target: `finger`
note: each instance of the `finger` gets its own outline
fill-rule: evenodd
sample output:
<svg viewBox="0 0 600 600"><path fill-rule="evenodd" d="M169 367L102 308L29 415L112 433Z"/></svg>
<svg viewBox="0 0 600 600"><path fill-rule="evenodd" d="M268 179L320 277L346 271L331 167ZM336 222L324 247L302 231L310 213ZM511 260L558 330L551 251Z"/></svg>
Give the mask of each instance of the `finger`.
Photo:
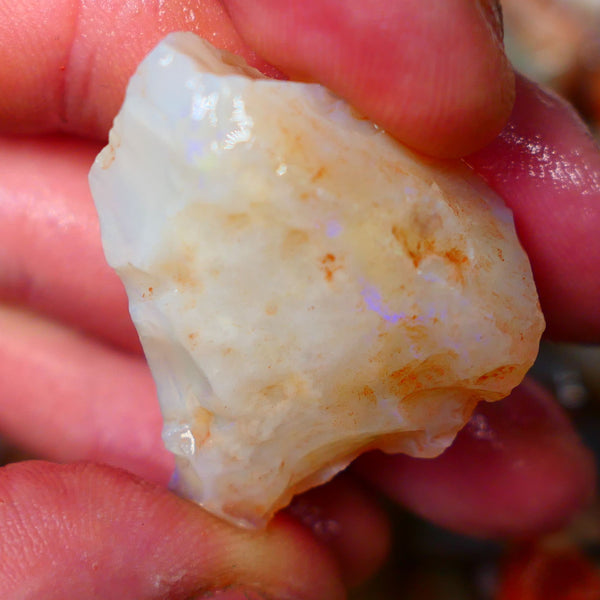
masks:
<svg viewBox="0 0 600 600"><path fill-rule="evenodd" d="M123 98L126 83L145 54L171 30L192 30L216 45L246 57L250 63L270 73L275 72L244 45L217 0L190 1L174 0L135 1L107 0L101 3L76 0L32 0L14 3L7 0L0 0L0 90L0 130L18 132L46 132L63 131L104 139Z"/></svg>
<svg viewBox="0 0 600 600"><path fill-rule="evenodd" d="M500 13L497 2L465 0L438 1L432 0L380 0L366 4L362 1L308 0L301 2L274 0L223 0L232 19L247 43L266 59L291 76L321 82L346 99L401 141L428 154L443 156L459 156L482 146L498 133L508 118L514 97L513 74L502 49Z"/></svg>
<svg viewBox="0 0 600 600"><path fill-rule="evenodd" d="M530 257L541 302L548 324L548 333L553 337L579 341L598 342L600 338L600 237L600 152L589 132L570 106L554 95L544 91L523 78L519 78L516 104L509 123L498 139L482 151L468 158L469 162L504 199L513 211L519 235Z"/></svg>
<svg viewBox="0 0 600 600"><path fill-rule="evenodd" d="M0 434L34 455L57 461L92 460L119 466L147 479L166 485L173 471L173 459L163 446L161 439L162 421L151 376L144 359L95 342L89 337L33 314L16 308L0 307Z"/></svg>
<svg viewBox="0 0 600 600"><path fill-rule="evenodd" d="M538 387L528 382L502 402L480 405L470 423L458 436L454 444L438 458L428 460L399 456L369 455L357 467L363 477L416 513L433 522L461 533L489 537L526 536L554 529L564 524L590 497L594 489L595 473L591 455L581 444L565 416L549 396Z"/></svg>
<svg viewBox="0 0 600 600"><path fill-rule="evenodd" d="M124 472L89 464L62 466L36 462L10 465L0 470L0 518L3 534L0 538L0 596L4 598L30 598L88 600L111 598L143 600L168 598L172 600L200 599L218 590L237 590L238 597L256 599L331 600L345 598L335 562L326 550L301 526L288 518L280 517L263 532L251 532L232 527L161 488L136 479Z"/></svg>
<svg viewBox="0 0 600 600"><path fill-rule="evenodd" d="M513 96L512 72L502 51L497 10L491 8L495 3L458 0L424 7L422 2L382 1L366 10L358 0L343 6L332 0L325 2L227 2L227 6L244 36L258 52L288 72L323 82L406 143L431 154L463 154L485 144L500 130L510 112ZM0 125L13 131L68 131L104 139L123 96L126 82L143 56L170 30L188 29L245 57L268 74L275 72L245 47L217 0L199 3L174 0L153 3L108 1L102 4L62 0L37 0L24 5L0 4L3 46L0 52L0 88L7 91L0 102Z"/></svg>
<svg viewBox="0 0 600 600"><path fill-rule="evenodd" d="M0 138L0 277L0 301L26 306L125 349L141 351L136 333L129 317L124 289L117 276L107 265L102 252L98 220L87 184L87 172L99 147L96 143L52 136L44 138Z"/></svg>

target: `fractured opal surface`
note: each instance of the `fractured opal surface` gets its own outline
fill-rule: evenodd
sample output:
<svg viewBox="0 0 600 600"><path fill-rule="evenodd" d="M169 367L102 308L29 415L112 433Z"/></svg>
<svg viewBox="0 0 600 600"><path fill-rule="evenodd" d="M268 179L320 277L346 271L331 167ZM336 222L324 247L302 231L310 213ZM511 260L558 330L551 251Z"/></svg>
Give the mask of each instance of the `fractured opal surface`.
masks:
<svg viewBox="0 0 600 600"><path fill-rule="evenodd" d="M429 160L412 153L320 85L271 80L190 33L171 34L147 56L132 79L107 145L94 164L89 180L99 213L106 256L126 285L132 315L154 377L164 418L164 442L177 458L174 488L214 513L243 526L261 526L296 493L327 480L368 448L432 458L448 446L479 400L499 400L518 384L535 358L543 323L528 261L516 237L511 214L503 204L462 162Z"/></svg>

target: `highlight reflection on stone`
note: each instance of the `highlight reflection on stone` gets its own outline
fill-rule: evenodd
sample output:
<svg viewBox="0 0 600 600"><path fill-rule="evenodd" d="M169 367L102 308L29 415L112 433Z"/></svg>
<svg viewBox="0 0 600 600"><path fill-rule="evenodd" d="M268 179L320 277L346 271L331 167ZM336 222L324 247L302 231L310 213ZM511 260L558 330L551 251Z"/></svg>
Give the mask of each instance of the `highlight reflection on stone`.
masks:
<svg viewBox="0 0 600 600"><path fill-rule="evenodd" d="M175 488L213 512L244 526L261 525L294 494L329 479L361 452L374 448L429 458L443 451L466 421L478 400L498 400L516 386L534 359L543 325L528 261L517 240L509 211L462 163L423 159L408 151L321 86L270 80L191 34L172 34L143 61L131 83L107 145L96 161L89 178L100 217L106 256L126 285L132 314L154 376L165 421L164 441L177 458Z"/></svg>

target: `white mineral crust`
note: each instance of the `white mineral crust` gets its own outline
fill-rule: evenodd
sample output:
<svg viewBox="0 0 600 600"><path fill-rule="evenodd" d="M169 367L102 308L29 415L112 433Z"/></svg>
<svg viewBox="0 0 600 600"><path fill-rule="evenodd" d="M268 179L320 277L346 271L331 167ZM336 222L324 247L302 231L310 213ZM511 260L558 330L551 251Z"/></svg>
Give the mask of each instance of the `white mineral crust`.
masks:
<svg viewBox="0 0 600 600"><path fill-rule="evenodd" d="M268 80L230 54L219 51L191 34L172 34L145 58L129 85L125 102L114 124L109 143L94 165L89 179L100 217L105 254L126 285L131 311L155 380L164 418L164 442L177 458L176 490L215 513L241 525L261 525L294 494L331 478L362 451L375 448L423 457L434 457L448 446L479 400L496 400L506 395L521 379L535 357L543 323L528 261L518 242L509 210L462 163L433 161L416 156L320 85Z"/></svg>

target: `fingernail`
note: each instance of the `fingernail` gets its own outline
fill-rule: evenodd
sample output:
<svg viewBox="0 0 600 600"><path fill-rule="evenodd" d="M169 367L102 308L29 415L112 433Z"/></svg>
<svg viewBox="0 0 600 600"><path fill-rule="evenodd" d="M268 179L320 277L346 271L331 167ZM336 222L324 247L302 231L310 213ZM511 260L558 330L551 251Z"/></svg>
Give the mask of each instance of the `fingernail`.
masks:
<svg viewBox="0 0 600 600"><path fill-rule="evenodd" d="M499 43L503 45L504 29L503 18L501 5L499 0L479 0L477 3L481 13L485 21L491 29L491 32Z"/></svg>

